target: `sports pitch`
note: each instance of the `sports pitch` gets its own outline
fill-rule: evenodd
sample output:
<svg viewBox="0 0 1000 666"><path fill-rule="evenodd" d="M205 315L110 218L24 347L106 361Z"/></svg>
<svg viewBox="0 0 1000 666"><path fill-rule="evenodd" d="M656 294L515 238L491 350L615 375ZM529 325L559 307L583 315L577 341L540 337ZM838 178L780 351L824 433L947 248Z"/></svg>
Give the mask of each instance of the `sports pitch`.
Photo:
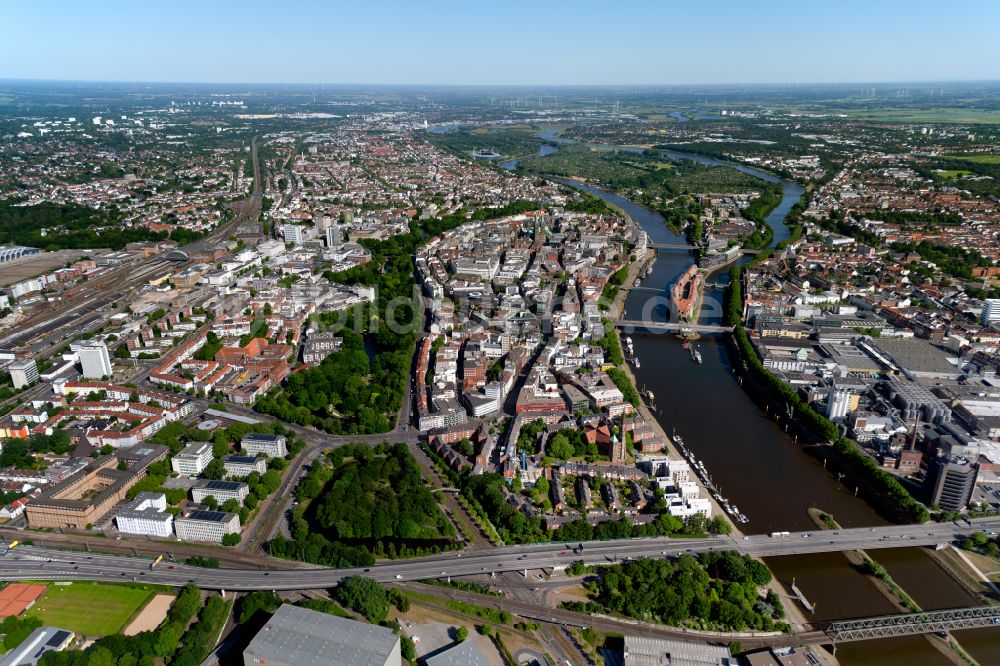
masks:
<svg viewBox="0 0 1000 666"><path fill-rule="evenodd" d="M74 583L70 585L52 585L44 595L39 598L27 614L39 618L43 624L73 631L79 635L94 637L109 635L119 632L126 624L147 602L153 596L153 591L120 586L113 586L88 583Z"/></svg>

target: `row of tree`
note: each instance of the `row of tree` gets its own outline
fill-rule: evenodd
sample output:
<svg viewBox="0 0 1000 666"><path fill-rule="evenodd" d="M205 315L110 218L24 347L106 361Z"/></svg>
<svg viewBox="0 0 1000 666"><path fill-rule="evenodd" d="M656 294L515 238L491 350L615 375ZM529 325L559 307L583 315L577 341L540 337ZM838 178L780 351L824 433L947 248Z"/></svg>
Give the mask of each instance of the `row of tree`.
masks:
<svg viewBox="0 0 1000 666"><path fill-rule="evenodd" d="M173 602L165 620L157 629L130 636L117 634L101 638L83 650L43 653L38 666L153 666L159 664L170 666L195 666L203 660L226 618L226 604L218 595L209 596L203 607L201 593L195 585L189 584L182 588ZM197 613L197 622L190 623Z"/></svg>
<svg viewBox="0 0 1000 666"><path fill-rule="evenodd" d="M841 436L839 428L825 416L811 407L796 390L765 368L757 354L742 323L742 294L741 267L732 267L730 271L730 284L726 295L725 318L727 324L734 326L733 340L749 374L769 396L794 410L796 422L824 442L831 443L844 461L861 477L867 480L880 495L894 502L909 519L915 522L925 522L930 517L927 508L913 497L893 475L883 469L854 442Z"/></svg>

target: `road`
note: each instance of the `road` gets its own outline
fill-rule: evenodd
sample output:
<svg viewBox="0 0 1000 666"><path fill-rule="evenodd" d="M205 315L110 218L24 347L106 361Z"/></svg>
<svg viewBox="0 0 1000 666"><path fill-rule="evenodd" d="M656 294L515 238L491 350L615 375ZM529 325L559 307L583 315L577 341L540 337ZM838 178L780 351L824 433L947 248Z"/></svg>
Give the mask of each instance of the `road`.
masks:
<svg viewBox="0 0 1000 666"><path fill-rule="evenodd" d="M544 543L504 547L481 552L447 553L427 557L385 562L366 568L336 570L327 568L269 570L263 573L229 569L205 569L178 565L171 569L158 568L149 572L149 559L93 555L85 561L79 553L20 546L0 560L0 580L34 579L127 580L133 577L153 583L180 585L193 581L205 589L252 590L291 590L332 587L349 575L364 575L383 582L477 575L485 573L565 567L577 559L589 564L602 564L640 557L661 557L729 550L760 557L841 551L934 545L965 538L979 530L995 531L1000 528L1000 518L976 520L971 525L952 523L879 527L793 533L783 538L753 536L736 539L725 537L683 539L647 538L585 543L583 553L573 554L572 544Z"/></svg>

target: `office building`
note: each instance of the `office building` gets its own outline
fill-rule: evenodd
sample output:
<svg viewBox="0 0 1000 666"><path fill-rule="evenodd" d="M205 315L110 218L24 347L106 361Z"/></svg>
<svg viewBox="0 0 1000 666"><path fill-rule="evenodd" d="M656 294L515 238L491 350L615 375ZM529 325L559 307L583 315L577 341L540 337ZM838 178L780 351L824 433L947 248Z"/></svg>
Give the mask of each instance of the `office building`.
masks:
<svg viewBox="0 0 1000 666"><path fill-rule="evenodd" d="M35 383L39 378L39 374L36 361L33 359L27 359L13 362L9 367L10 376L15 389L20 389Z"/></svg>
<svg viewBox="0 0 1000 666"><path fill-rule="evenodd" d="M266 470L266 459L256 456L230 455L223 458L225 475L230 478L244 478L255 472L262 475Z"/></svg>
<svg viewBox="0 0 1000 666"><path fill-rule="evenodd" d="M979 469L974 460L961 456L941 457L931 462L926 482L930 492L930 503L938 505L941 509L949 511L962 511L966 509L972 497Z"/></svg>
<svg viewBox="0 0 1000 666"><path fill-rule="evenodd" d="M79 354L82 370L82 374L85 378L98 379L105 377L111 377L113 373L110 357L107 347L103 342L87 342L79 347Z"/></svg>
<svg viewBox="0 0 1000 666"><path fill-rule="evenodd" d="M141 492L115 516L115 522L120 533L152 536L164 538L173 536L173 515L166 512L167 504L164 493Z"/></svg>
<svg viewBox="0 0 1000 666"><path fill-rule="evenodd" d="M327 247L334 247L339 245L343 242L341 229L338 224L335 223L325 229L326 243Z"/></svg>
<svg viewBox="0 0 1000 666"><path fill-rule="evenodd" d="M241 446L248 455L254 455L263 454L270 458L283 457L287 455L286 441L286 437L281 435L273 435L256 433L252 433L245 436L241 439Z"/></svg>
<svg viewBox="0 0 1000 666"><path fill-rule="evenodd" d="M981 323L986 326L988 326L992 323L1000 320L1000 299L987 298L989 299L984 299L981 311Z"/></svg>
<svg viewBox="0 0 1000 666"><path fill-rule="evenodd" d="M213 448L211 443L205 442L190 442L185 448L174 456L171 461L171 465L174 472L188 476L195 476L201 473L213 458Z"/></svg>
<svg viewBox="0 0 1000 666"><path fill-rule="evenodd" d="M29 527L74 528L85 528L100 521L112 508L124 499L128 490L144 476L145 465L134 466L126 470L118 470L119 459L113 455L107 455L90 462L83 470L71 475L61 482L49 486L25 506Z"/></svg>
<svg viewBox="0 0 1000 666"><path fill-rule="evenodd" d="M226 535L240 533L240 522L238 514L217 511L191 510L177 517L175 521L175 529L177 537L183 540L212 542L221 543Z"/></svg>
<svg viewBox="0 0 1000 666"><path fill-rule="evenodd" d="M220 505L231 499L235 499L241 506L248 495L249 487L247 483L234 481L209 480L191 488L193 502L202 503L210 496Z"/></svg>
<svg viewBox="0 0 1000 666"><path fill-rule="evenodd" d="M321 664L325 666L401 666L401 649L399 637L390 629L283 603L243 651L243 666L311 666Z"/></svg>
<svg viewBox="0 0 1000 666"><path fill-rule="evenodd" d="M301 245L303 241L303 227L295 224L283 224L281 227L281 231L284 238L285 242L297 245Z"/></svg>

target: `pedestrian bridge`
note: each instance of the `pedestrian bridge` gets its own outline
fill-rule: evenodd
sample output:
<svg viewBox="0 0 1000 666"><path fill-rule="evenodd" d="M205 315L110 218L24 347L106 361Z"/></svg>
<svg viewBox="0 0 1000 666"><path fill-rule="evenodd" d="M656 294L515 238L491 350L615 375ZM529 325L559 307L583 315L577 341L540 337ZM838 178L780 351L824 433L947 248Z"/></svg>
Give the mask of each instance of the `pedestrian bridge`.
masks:
<svg viewBox="0 0 1000 666"><path fill-rule="evenodd" d="M696 324L673 322L650 322L638 320L631 320L619 319L612 322L618 328L630 331L669 332L676 332L711 333L732 332L734 327L728 326L705 324Z"/></svg>
<svg viewBox="0 0 1000 666"><path fill-rule="evenodd" d="M928 633L942 632L996 626L1000 626L1000 606L985 606L873 617L829 623L824 630L825 635L835 643Z"/></svg>

